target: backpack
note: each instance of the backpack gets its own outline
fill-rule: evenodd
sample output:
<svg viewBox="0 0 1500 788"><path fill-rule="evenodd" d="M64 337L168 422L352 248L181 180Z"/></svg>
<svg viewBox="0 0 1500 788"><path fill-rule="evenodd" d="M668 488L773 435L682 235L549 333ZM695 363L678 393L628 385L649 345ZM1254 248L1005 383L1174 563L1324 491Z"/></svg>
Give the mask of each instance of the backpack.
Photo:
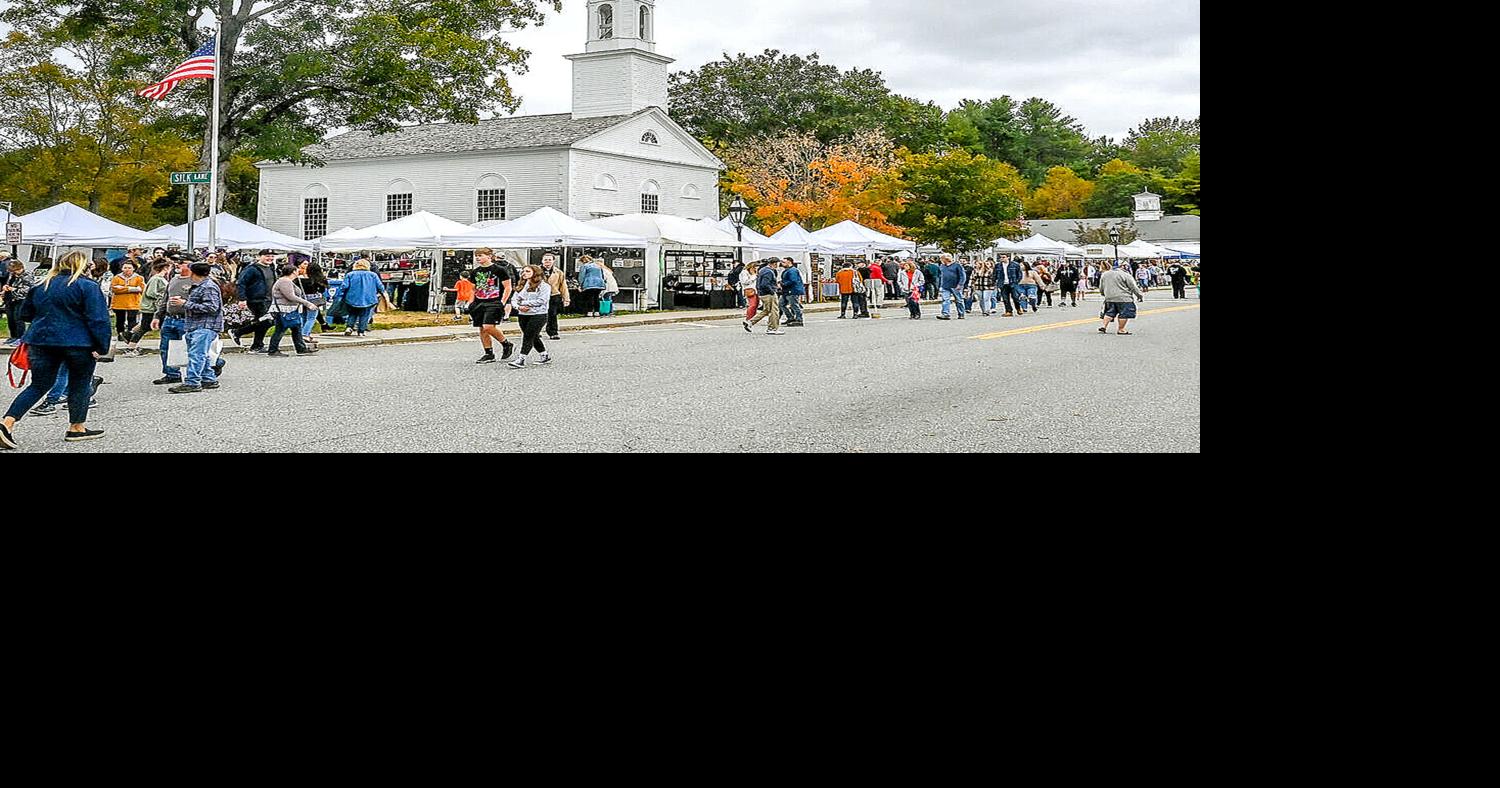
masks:
<svg viewBox="0 0 1500 788"><path fill-rule="evenodd" d="M20 389L26 386L31 367L31 363L29 359L29 346L24 342L15 347L9 358L7 371L10 384L13 388ZM23 374L20 383L15 381L14 373L17 369L22 370Z"/></svg>

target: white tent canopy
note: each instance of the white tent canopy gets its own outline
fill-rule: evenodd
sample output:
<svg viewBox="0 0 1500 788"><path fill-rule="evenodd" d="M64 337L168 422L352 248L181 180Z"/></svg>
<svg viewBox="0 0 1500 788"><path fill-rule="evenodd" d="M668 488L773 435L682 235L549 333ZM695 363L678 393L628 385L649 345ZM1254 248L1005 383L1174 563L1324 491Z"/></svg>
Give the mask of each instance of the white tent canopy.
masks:
<svg viewBox="0 0 1500 788"><path fill-rule="evenodd" d="M544 207L526 216L455 236L444 236L445 248L471 250L487 247L499 249L514 249L565 246L621 248L645 248L648 244L645 238L594 226L572 218L550 207Z"/></svg>
<svg viewBox="0 0 1500 788"><path fill-rule="evenodd" d="M109 248L127 247L133 244L148 246L163 246L170 242L167 236L144 232L107 219L68 202L63 202L49 208L12 219L23 224L22 244L42 246Z"/></svg>
<svg viewBox="0 0 1500 788"><path fill-rule="evenodd" d="M1068 255L1068 246L1062 243L1051 239L1041 234L1035 234L1024 241L1014 244L1009 251L1016 254L1050 256L1062 257Z"/></svg>
<svg viewBox="0 0 1500 788"><path fill-rule="evenodd" d="M1131 259L1158 259L1170 255L1170 250L1163 248L1139 239L1121 248L1121 256L1127 256Z"/></svg>
<svg viewBox="0 0 1500 788"><path fill-rule="evenodd" d="M304 253L311 253L313 242L299 240L246 221L227 213L221 213L217 218L217 245L235 251L266 249ZM208 217L195 221L193 238L195 245L208 246ZM167 227L167 233L174 242L185 246L187 242L186 225Z"/></svg>
<svg viewBox="0 0 1500 788"><path fill-rule="evenodd" d="M342 232L321 238L315 243L325 252L395 251L444 248L444 238L466 235L474 230L470 227L427 212L421 211L393 221L360 230L348 235Z"/></svg>
<svg viewBox="0 0 1500 788"><path fill-rule="evenodd" d="M749 245L737 241L734 235L701 222L668 215L636 213L591 220L588 225L645 239L649 244L676 245L693 249L743 248Z"/></svg>
<svg viewBox="0 0 1500 788"><path fill-rule="evenodd" d="M1166 257L1170 259L1192 258L1201 256L1201 243L1195 242L1175 242L1162 246L1170 253Z"/></svg>
<svg viewBox="0 0 1500 788"><path fill-rule="evenodd" d="M771 254L806 254L809 250L807 245L798 243L777 241L745 225L741 230L743 241L748 247L760 252ZM706 218L699 221L732 236L736 234L732 219L727 218L717 221L710 218Z"/></svg>
<svg viewBox="0 0 1500 788"><path fill-rule="evenodd" d="M837 248L825 245L803 228L800 224L793 222L771 236L770 240L775 243L801 246L811 253L824 254L838 254Z"/></svg>
<svg viewBox="0 0 1500 788"><path fill-rule="evenodd" d="M878 232L850 220L810 234L815 240L843 254L861 254L873 251L895 252L915 248L916 243Z"/></svg>

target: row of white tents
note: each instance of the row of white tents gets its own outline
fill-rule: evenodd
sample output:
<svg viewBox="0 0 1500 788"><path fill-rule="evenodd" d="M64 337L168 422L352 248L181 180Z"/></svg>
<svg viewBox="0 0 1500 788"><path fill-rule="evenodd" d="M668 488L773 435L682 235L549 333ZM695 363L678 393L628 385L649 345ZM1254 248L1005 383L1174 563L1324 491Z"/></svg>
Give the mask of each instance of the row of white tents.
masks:
<svg viewBox="0 0 1500 788"><path fill-rule="evenodd" d="M1140 239L1117 248L1113 245L1089 245L1084 248L1051 239L1044 235L1036 234L1023 241L1014 242L1001 238L994 243L995 250L1003 254L1033 255L1043 257L1107 260L1113 259L1136 260L1161 259L1186 259L1199 257L1199 244L1178 244L1170 246L1160 246Z"/></svg>
<svg viewBox="0 0 1500 788"><path fill-rule="evenodd" d="M660 214L634 214L582 221L547 207L513 220L469 226L424 211L364 229L345 228L312 241L293 238L227 214L218 215L218 245L236 251L266 248L306 254L494 249L507 250L566 247L644 250L646 265L642 304L656 302L666 272L666 251L685 250L709 252L744 250L748 259L793 256L809 277L813 254L830 263L833 256L868 256L879 252L906 257L940 251L848 221L813 233L794 223L769 237L747 227L737 236L731 220L692 220ZM62 204L15 219L23 224L23 244L65 248L123 248L133 245L153 246L188 245L187 225L164 225L146 233L109 220L69 203ZM996 241L996 252L1062 258L1112 259L1113 247L1077 247L1036 234L1022 242ZM1196 258L1198 249L1161 247L1140 240L1118 248L1121 259ZM207 245L207 218L194 223L194 245Z"/></svg>

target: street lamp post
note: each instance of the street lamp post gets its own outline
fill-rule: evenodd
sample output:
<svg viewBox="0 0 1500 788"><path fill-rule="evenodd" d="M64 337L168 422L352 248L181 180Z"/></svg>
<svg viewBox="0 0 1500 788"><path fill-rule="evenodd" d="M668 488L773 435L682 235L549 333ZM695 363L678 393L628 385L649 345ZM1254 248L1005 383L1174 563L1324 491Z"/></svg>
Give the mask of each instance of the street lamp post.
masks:
<svg viewBox="0 0 1500 788"><path fill-rule="evenodd" d="M729 209L730 218L736 230L737 242L743 243L743 229L747 218L751 211L750 207L744 200L742 196L737 196ZM742 262L743 251L741 247L737 251L737 261Z"/></svg>
<svg viewBox="0 0 1500 788"><path fill-rule="evenodd" d="M1119 249L1119 245L1121 238L1121 233L1118 226L1112 226L1110 230L1110 238L1114 247L1114 261L1117 268L1120 264Z"/></svg>

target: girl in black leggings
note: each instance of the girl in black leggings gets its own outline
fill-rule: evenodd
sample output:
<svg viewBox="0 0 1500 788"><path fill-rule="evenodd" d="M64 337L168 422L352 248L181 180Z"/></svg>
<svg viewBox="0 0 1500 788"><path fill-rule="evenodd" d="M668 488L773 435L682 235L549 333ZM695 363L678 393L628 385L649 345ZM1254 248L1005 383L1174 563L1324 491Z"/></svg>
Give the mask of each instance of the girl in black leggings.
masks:
<svg viewBox="0 0 1500 788"><path fill-rule="evenodd" d="M540 354L536 363L543 365L549 364L552 360L542 339L542 333L547 326L551 295L550 289L540 266L528 265L520 271L520 286L513 295L511 305L518 316L523 335L523 343L520 353L508 366L514 369L521 369L527 366L527 359L533 349Z"/></svg>

